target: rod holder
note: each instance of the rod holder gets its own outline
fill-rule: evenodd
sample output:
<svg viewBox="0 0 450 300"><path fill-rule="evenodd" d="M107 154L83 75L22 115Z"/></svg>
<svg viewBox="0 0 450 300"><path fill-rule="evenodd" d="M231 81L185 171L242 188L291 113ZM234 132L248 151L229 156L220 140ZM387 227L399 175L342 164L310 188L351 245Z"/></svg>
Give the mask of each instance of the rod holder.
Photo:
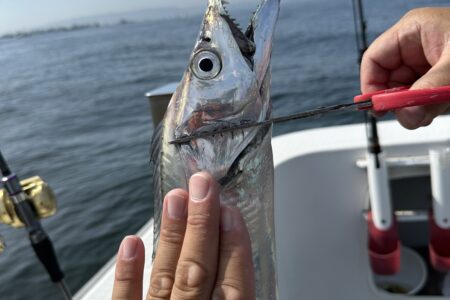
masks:
<svg viewBox="0 0 450 300"><path fill-rule="evenodd" d="M376 158L374 153L367 153L367 160L368 164L367 169L371 210L368 214L367 218L368 226L368 249L371 266L374 273L380 275L392 275L396 273L400 270L401 245L398 235L397 221L392 208L387 167L385 162L384 155L380 154Z"/></svg>

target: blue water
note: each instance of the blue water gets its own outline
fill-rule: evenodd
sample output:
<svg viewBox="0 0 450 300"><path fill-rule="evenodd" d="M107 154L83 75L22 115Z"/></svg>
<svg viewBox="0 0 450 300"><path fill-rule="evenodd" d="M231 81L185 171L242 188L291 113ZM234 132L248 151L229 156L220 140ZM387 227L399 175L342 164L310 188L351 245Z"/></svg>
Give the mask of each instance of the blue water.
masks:
<svg viewBox="0 0 450 300"><path fill-rule="evenodd" d="M23 38L0 39L0 148L10 163L11 167L24 178L38 174L53 186L58 199L59 209L58 214L42 222L53 240L69 285L75 292L115 253L122 237L137 231L152 215L151 175L149 165L149 141L153 131L147 102L144 93L163 84L179 80L185 67L201 22L202 10L195 16L51 33L33 35ZM313 107L348 101L359 92L357 57L350 0L332 0L283 4L277 31L273 56L273 80L272 87L274 115L278 116ZM59 299L58 290L50 282L29 246L24 230L15 230L1 224L0 234L4 236L8 247L0 257L0 299ZM412 7L429 5L445 5L445 1L428 1L424 0L394 1L371 1L366 8L370 40L380 34ZM362 116L357 113L347 113L275 126L275 135L295 130L349 123L362 122ZM235 5L232 11L244 20L244 13Z"/></svg>

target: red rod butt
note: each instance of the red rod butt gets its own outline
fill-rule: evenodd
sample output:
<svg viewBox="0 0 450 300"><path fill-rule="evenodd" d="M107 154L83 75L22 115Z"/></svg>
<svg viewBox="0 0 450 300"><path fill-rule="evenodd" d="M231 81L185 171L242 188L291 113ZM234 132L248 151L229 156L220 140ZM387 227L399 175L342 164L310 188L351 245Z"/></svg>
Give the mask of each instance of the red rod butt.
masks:
<svg viewBox="0 0 450 300"><path fill-rule="evenodd" d="M430 212L429 225L430 241L429 248L430 260L433 267L437 270L442 272L446 272L450 271L450 229L444 229L438 226L436 223L432 212Z"/></svg>
<svg viewBox="0 0 450 300"><path fill-rule="evenodd" d="M401 251L401 244L399 240L397 223L394 215L393 220L393 225L387 230L381 230L377 229L373 221L371 212L369 212L367 221L368 223L368 247L371 267L374 273L380 275L393 275L400 271Z"/></svg>

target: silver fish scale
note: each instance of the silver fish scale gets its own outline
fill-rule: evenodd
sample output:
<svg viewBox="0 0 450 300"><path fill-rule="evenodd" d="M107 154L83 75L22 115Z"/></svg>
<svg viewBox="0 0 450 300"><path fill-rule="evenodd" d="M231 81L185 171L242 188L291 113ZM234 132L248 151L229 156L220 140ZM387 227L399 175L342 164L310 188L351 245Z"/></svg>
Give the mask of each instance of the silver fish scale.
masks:
<svg viewBox="0 0 450 300"><path fill-rule="evenodd" d="M258 122L267 120L271 118L270 92L270 56L273 32L278 14L279 0L264 0L253 17L249 29L256 31L252 34L256 49L250 65L233 33L235 31L223 16L225 12L221 0L210 0L202 25L198 40L183 78L172 98L161 126L155 132L152 145L152 160L154 164L154 177L155 232L154 249L156 249L159 236L163 196L175 187L187 189L189 177L200 170L207 170L222 185L220 199L222 203L238 207L246 223L251 240L256 283L256 299L277 299L275 260L275 245L273 215L273 164L271 144L272 126L249 128L196 139L184 144L170 144L170 142L181 135L219 128L225 123ZM220 73L210 78L204 72L201 79L197 77L194 62L198 60L198 55L204 55L214 63L221 63Z"/></svg>
<svg viewBox="0 0 450 300"><path fill-rule="evenodd" d="M226 204L233 205L238 207L246 223L251 238L252 250L256 279L256 293L257 299L276 299L276 276L274 264L275 260L273 214L273 166L271 142L272 128L262 130L257 138L257 144L251 146L245 156L240 159L239 164L239 168L243 170L233 181L224 186L221 195L221 201Z"/></svg>

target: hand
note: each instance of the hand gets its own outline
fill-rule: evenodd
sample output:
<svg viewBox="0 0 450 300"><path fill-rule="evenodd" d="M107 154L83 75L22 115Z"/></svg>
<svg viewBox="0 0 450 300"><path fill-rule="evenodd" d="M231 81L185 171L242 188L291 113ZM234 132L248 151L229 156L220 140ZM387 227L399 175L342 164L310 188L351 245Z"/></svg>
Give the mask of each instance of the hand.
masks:
<svg viewBox="0 0 450 300"><path fill-rule="evenodd" d="M150 286L147 295L147 299L229 299L254 299L254 275L249 235L239 211L235 208L220 206L219 197L219 186L208 173L203 172L192 175L189 185L189 195L186 191L179 189L173 190L166 195L164 201L160 237L155 259L153 265ZM112 300L142 300L142 276L144 260L144 247L141 239L131 236L123 240L118 253L114 286Z"/></svg>
<svg viewBox="0 0 450 300"><path fill-rule="evenodd" d="M450 8L422 8L410 11L402 19L373 42L364 55L361 67L361 85L363 93L399 86L412 85L412 89L418 89L450 85ZM412 129L429 125L436 116L449 111L450 104L441 104L418 107L410 107L395 111L398 120L405 128Z"/></svg>

